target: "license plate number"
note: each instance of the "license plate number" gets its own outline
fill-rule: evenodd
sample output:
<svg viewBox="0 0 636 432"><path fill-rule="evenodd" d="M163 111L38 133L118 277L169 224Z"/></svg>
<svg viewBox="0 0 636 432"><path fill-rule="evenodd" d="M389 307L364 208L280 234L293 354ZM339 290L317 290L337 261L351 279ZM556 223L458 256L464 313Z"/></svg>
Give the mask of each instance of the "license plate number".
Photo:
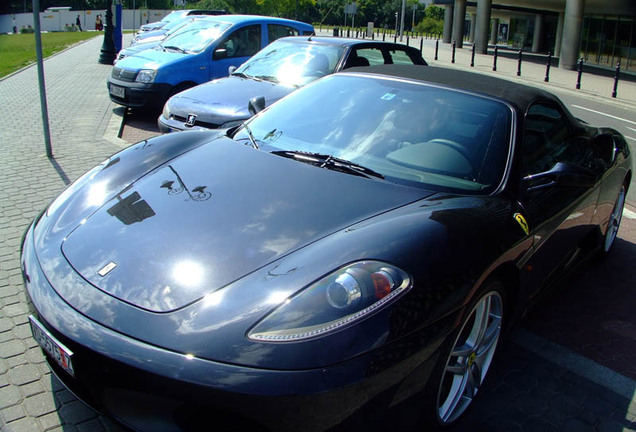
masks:
<svg viewBox="0 0 636 432"><path fill-rule="evenodd" d="M125 88L121 87L111 84L110 87L110 92L113 96L121 98L125 98Z"/></svg>
<svg viewBox="0 0 636 432"><path fill-rule="evenodd" d="M74 376L74 371L72 361L73 353L45 329L34 316L29 316L30 323L33 336L43 350L51 356L56 362L56 363L72 376Z"/></svg>

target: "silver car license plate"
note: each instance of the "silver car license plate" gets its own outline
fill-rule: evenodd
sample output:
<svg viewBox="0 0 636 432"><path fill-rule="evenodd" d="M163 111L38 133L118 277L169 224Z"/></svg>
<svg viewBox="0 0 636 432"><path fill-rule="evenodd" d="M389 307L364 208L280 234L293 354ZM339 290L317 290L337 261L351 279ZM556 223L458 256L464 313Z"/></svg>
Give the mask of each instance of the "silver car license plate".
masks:
<svg viewBox="0 0 636 432"><path fill-rule="evenodd" d="M110 92L113 96L121 98L125 98L125 88L110 84Z"/></svg>
<svg viewBox="0 0 636 432"><path fill-rule="evenodd" d="M73 353L46 330L40 322L30 314L29 319L33 336L34 338L45 352L49 354L56 362L56 363L72 376L74 376L74 371L72 361Z"/></svg>

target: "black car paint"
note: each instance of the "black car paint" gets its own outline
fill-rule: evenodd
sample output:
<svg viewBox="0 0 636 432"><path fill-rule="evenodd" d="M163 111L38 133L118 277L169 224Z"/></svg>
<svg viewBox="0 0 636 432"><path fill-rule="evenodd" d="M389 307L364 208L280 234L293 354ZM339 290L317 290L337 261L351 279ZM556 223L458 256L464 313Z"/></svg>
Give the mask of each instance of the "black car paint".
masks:
<svg viewBox="0 0 636 432"><path fill-rule="evenodd" d="M534 194L524 189L518 154L513 155L505 184L492 196L457 196L382 184L380 180L364 179L302 165L319 182L329 176L347 182L405 192L406 199L373 216L365 215L347 225L342 223L288 255L283 255L220 289L229 307L205 297L172 311L160 313L145 311L120 301L89 284L58 256L55 246L76 227L68 223L88 218L98 210L85 202L89 192L81 189L71 200L37 221L24 240L23 261L27 289L35 308L51 332L79 353L86 352L91 363L75 367L110 372L127 371L117 380L91 386L90 376L99 377L99 372L82 378L95 403L130 425L140 418L122 419L121 403L112 395L126 396L120 386L132 386L145 393L153 388L152 377L164 377L174 386L165 396L171 421L199 407L206 396L221 407L287 430L296 430L306 420L305 411L316 410L331 417L311 425L317 430L336 424L369 400L388 394L382 401L390 405L419 391L430 373L445 337L451 333L471 296L490 278L504 279L512 314L521 313L546 274L556 275L573 267L581 256L569 256L565 263L560 250L551 247L550 240L568 239L585 249L589 236L602 235L594 226L612 211L616 187L630 178L628 146L622 146L617 131L600 130L575 123L571 124L586 143L592 146L600 133L615 135L616 153L611 165L595 173L602 185L591 188L574 188L558 183ZM323 276L323 272L360 259L379 259L409 270L415 286L390 307L347 329L315 340L292 344L266 344L249 341L245 336L254 320L275 307L267 304L268 294L282 287L290 295ZM220 132L167 135L133 147L114 156L98 176L108 184L107 196L134 191L138 173L153 173L202 146L241 145L227 142ZM589 217L568 219L565 211L540 220L532 211L532 205L541 199L554 200L553 194L571 201L571 210L589 214L597 201L596 211ZM527 236L513 215L524 213L530 229ZM518 115L515 143L522 143L523 115ZM540 260L561 265L537 273ZM143 150L150 145L161 151L148 160ZM263 176L246 179L245 194ZM260 151L245 147L236 156ZM333 394L347 397L332 399L346 402L328 403ZM244 396L255 404L235 403ZM61 374L70 387L78 384ZM139 376L129 366L145 371ZM282 166L272 160L269 169ZM555 226L556 234L545 236Z"/></svg>

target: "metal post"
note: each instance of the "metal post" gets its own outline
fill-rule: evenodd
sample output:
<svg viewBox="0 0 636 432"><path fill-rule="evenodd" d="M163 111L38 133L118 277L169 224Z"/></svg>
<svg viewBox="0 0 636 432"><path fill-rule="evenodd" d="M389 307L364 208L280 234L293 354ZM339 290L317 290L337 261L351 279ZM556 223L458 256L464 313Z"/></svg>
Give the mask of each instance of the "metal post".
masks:
<svg viewBox="0 0 636 432"><path fill-rule="evenodd" d="M438 59L439 40L439 39L436 40L435 49L435 53L434 60L437 61Z"/></svg>
<svg viewBox="0 0 636 432"><path fill-rule="evenodd" d="M584 59L585 58L581 57L578 63L578 74L577 78L576 89L580 89L581 87L581 82L582 74Z"/></svg>
<svg viewBox="0 0 636 432"><path fill-rule="evenodd" d="M473 67L474 67L475 51L475 44L472 45L471 56L471 61L470 66Z"/></svg>
<svg viewBox="0 0 636 432"><path fill-rule="evenodd" d="M548 59L546 69L546 74L544 80L545 82L549 82L549 73L551 64L552 56L552 51L549 51L548 54Z"/></svg>
<svg viewBox="0 0 636 432"><path fill-rule="evenodd" d="M495 71L497 70L497 64L498 52L498 48L496 45L494 48L494 55L493 66L492 70Z"/></svg>
<svg viewBox="0 0 636 432"><path fill-rule="evenodd" d="M407 46L411 46L409 45L410 39L410 38L407 33L406 44Z"/></svg>
<svg viewBox="0 0 636 432"><path fill-rule="evenodd" d="M454 40L453 39L452 46L452 59L451 61L454 65L455 61L456 45L456 41Z"/></svg>
<svg viewBox="0 0 636 432"><path fill-rule="evenodd" d="M517 72L517 76L521 76L522 57L522 49L519 49L518 54L518 63Z"/></svg>
<svg viewBox="0 0 636 432"><path fill-rule="evenodd" d="M424 38L420 39L420 54L423 54L423 39Z"/></svg>
<svg viewBox="0 0 636 432"><path fill-rule="evenodd" d="M612 98L616 98L617 96L617 88L619 79L620 71L620 62L618 62L616 68L614 83L613 91L612 94Z"/></svg>
<svg viewBox="0 0 636 432"><path fill-rule="evenodd" d="M34 24L34 33L36 45L37 70L40 94L40 98L42 121L46 152L48 159L53 157L50 134L48 112L44 74L43 65L42 45L41 36L40 19L39 15L40 9L40 5L39 0L32 0Z"/></svg>
<svg viewBox="0 0 636 432"><path fill-rule="evenodd" d="M108 64L112 65L116 57L116 52L114 40L113 16L112 11L112 0L106 0L105 21L104 40L101 49L101 53L98 62L102 64Z"/></svg>

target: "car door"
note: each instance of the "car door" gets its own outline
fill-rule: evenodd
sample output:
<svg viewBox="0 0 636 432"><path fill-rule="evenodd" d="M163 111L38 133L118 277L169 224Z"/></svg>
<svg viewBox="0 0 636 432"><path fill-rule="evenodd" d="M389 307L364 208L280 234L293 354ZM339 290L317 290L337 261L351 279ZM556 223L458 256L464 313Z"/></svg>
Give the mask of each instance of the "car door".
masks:
<svg viewBox="0 0 636 432"><path fill-rule="evenodd" d="M525 224L534 238L534 253L528 264L530 281L535 293L554 273L564 269L574 262L582 242L589 233L597 204L599 192L598 173L593 170L594 157L590 144L590 138L572 123L559 105L551 101L539 101L530 106L526 115L520 154L521 160L521 180L520 202L522 210L516 217L520 224Z"/></svg>
<svg viewBox="0 0 636 432"><path fill-rule="evenodd" d="M210 79L220 78L228 75L228 71L230 66L238 67L262 48L263 44L262 28L261 24L252 24L240 27L232 31L226 36L221 39L216 45L212 56L213 64L210 69L212 72Z"/></svg>

